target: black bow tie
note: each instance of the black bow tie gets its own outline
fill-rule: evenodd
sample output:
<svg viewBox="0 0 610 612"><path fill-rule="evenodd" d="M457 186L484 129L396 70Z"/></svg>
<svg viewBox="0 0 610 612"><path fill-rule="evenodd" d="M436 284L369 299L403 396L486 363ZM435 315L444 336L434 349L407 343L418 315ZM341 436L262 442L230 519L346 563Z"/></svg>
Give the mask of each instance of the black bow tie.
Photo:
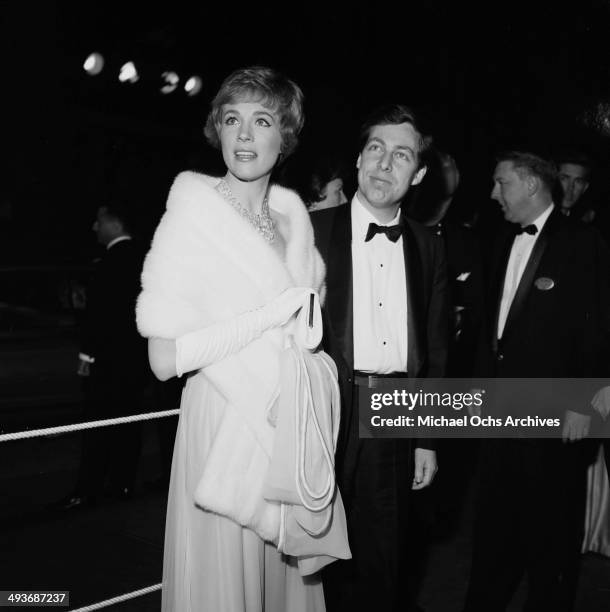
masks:
<svg viewBox="0 0 610 612"><path fill-rule="evenodd" d="M530 235L535 235L538 231L537 226L533 224L530 224L524 227L520 227L515 229L515 235L520 235L524 233L526 233Z"/></svg>
<svg viewBox="0 0 610 612"><path fill-rule="evenodd" d="M398 224L391 226L380 226L375 223L371 222L369 225L367 233L365 238L365 242L370 241L377 233L385 234L389 240L396 243L402 234L402 225Z"/></svg>

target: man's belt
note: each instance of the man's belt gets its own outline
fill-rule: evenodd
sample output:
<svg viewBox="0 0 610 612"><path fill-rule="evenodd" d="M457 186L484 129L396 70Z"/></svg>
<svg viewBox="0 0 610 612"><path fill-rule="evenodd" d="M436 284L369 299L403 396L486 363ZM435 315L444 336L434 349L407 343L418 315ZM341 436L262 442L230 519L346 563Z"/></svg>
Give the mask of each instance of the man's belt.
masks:
<svg viewBox="0 0 610 612"><path fill-rule="evenodd" d="M408 372L395 372L383 374L365 373L367 372L354 371L354 376L353 381L354 385L363 387L374 388L378 386L378 381L383 379L394 378L408 378Z"/></svg>

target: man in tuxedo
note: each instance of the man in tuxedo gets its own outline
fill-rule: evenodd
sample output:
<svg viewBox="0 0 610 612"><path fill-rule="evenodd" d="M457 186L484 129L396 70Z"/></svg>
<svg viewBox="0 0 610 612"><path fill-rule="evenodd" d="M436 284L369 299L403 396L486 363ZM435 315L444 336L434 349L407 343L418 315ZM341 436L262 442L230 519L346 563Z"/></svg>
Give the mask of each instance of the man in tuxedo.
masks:
<svg viewBox="0 0 610 612"><path fill-rule="evenodd" d="M465 202L460 197L461 173L450 146L439 146L437 141L429 157L426 179L420 187L409 195L406 211L409 217L418 221L425 226L433 237L444 244L447 261L450 311L452 321L446 372L448 378L472 377L483 307L484 289L481 250L478 237L474 229L465 224L456 208ZM446 439L438 442L437 457L443 468L436 478L433 486L422 495L417 495L414 512L421 517L421 524L429 527L433 525L436 537L450 536L459 527L465 500L470 487L466 484L472 477L478 453L478 440Z"/></svg>
<svg viewBox="0 0 610 612"><path fill-rule="evenodd" d="M340 433L336 454L336 474L346 509L352 561L333 563L325 574L325 594L328 610L377 609L386 611L412 609L412 595L407 592L409 568L408 513L410 492L429 486L436 471L436 455L428 440L415 445L407 439L359 439L358 387L374 385L377 378L443 376L447 354L448 321L446 264L442 244L429 235L427 230L401 213L401 203L409 188L422 180L426 171L424 159L430 143L421 131L413 111L399 104L378 109L362 128L360 153L357 160L358 189L350 205L312 213L316 244L327 266L324 347L337 363L342 400Z"/></svg>
<svg viewBox="0 0 610 612"><path fill-rule="evenodd" d="M135 301L139 292L143 253L130 235L126 212L120 206L106 206L99 207L93 228L99 243L104 246L104 254L97 263L87 291L87 305L83 324L78 374L83 377L86 391L85 408L87 420L93 420L137 414L141 407L142 394L148 371L146 342L138 333L135 322ZM106 481L110 495L122 498L128 497L133 489L141 446L141 423L132 423L84 431L80 471L76 491L63 502L66 509L97 501L103 493Z"/></svg>
<svg viewBox="0 0 610 612"><path fill-rule="evenodd" d="M454 201L460 185L460 172L455 158L448 151L435 146L429 159L426 181L410 198L406 211L407 215L424 225L435 238L444 243L447 262L451 312L453 321L446 376L458 378L471 376L476 351L483 296L483 276L479 241L473 229L466 226L454 209L460 204ZM443 469L443 476L448 476Z"/></svg>
<svg viewBox="0 0 610 612"><path fill-rule="evenodd" d="M607 260L601 240L593 229L570 221L554 206L551 194L557 177L554 165L532 153L511 151L498 156L491 197L499 203L507 223L497 240L493 258L488 309L477 360L476 375L483 377L514 378L590 378L599 374L599 342L603 308L601 296L607 279ZM561 415L563 419L563 439L484 439L481 448L481 481L475 526L471 575L465 610L491 612L505 610L524 572L528 578L527 610L570 610L575 590L584 497L583 463L578 441L588 434L591 410L586 401Z"/></svg>

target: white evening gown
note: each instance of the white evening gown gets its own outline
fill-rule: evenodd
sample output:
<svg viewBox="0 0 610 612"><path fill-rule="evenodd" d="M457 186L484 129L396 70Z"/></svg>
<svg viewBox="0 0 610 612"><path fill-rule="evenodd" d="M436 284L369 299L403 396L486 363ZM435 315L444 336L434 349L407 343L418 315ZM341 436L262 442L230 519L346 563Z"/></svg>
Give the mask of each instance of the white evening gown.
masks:
<svg viewBox="0 0 610 612"><path fill-rule="evenodd" d="M295 559L280 554L273 545L265 542L252 531L223 516L208 512L195 505L194 492L200 479L209 449L219 426L226 402L202 373L190 376L183 391L180 415L176 438L168 500L163 570L162 611L170 612L324 612L325 608L322 586L319 576L304 578L298 572Z"/></svg>
<svg viewBox="0 0 610 612"><path fill-rule="evenodd" d="M603 449L600 445L597 461L589 467L588 472L587 503L585 519L585 531L582 552L592 551L610 557L610 488L607 474Z"/></svg>

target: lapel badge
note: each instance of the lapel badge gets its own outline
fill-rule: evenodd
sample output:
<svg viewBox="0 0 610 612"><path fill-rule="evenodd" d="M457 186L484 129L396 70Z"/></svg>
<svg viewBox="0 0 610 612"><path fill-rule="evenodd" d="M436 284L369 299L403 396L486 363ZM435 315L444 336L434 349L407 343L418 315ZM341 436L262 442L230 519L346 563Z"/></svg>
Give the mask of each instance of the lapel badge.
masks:
<svg viewBox="0 0 610 612"><path fill-rule="evenodd" d="M554 280L550 278L546 277L541 277L535 280L535 284L536 288L542 291L547 291L551 289L555 286Z"/></svg>

